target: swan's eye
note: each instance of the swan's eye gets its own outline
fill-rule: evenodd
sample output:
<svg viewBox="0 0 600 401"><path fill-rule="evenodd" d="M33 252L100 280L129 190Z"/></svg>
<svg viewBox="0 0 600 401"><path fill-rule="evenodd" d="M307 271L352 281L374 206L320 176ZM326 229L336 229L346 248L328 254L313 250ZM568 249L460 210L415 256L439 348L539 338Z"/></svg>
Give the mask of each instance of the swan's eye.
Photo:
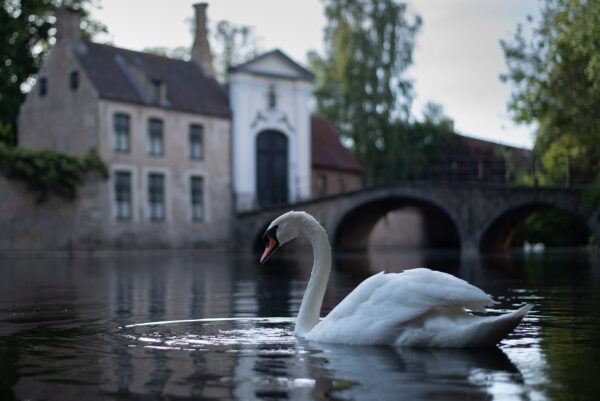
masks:
<svg viewBox="0 0 600 401"><path fill-rule="evenodd" d="M269 237L272 237L275 241L279 242L277 240L277 233L278 225L277 225L270 227L264 234L262 239L263 239L264 244L267 245L269 242Z"/></svg>

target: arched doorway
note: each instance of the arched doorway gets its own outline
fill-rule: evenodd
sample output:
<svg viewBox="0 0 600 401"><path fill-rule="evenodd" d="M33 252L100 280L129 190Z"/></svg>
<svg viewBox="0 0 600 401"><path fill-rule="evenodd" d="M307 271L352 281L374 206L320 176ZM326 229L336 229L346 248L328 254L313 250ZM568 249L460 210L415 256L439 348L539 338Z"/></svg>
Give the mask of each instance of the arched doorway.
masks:
<svg viewBox="0 0 600 401"><path fill-rule="evenodd" d="M257 137L257 161L256 165L257 201L261 207L265 207L273 205L287 203L288 199L288 140L286 136L280 132L271 130L267 130L261 132Z"/></svg>

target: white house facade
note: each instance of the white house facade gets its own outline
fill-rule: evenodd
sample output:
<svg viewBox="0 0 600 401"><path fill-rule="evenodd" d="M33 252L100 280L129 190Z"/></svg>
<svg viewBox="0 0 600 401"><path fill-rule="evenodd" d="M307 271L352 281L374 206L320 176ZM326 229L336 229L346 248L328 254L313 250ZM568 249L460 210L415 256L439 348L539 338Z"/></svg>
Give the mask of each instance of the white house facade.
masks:
<svg viewBox="0 0 600 401"><path fill-rule="evenodd" d="M266 207L274 204L298 201L309 198L311 194L311 128L308 104L311 93L312 74L297 64L279 50L275 50L236 67L230 69L230 105L232 112L232 162L234 199L237 211L244 211L259 207Z"/></svg>

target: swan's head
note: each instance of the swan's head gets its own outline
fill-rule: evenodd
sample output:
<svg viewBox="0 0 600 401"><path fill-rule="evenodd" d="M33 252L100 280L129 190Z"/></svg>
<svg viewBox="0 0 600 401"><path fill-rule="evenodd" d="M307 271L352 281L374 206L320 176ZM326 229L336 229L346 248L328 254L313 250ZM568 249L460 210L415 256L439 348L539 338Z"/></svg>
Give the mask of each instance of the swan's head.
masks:
<svg viewBox="0 0 600 401"><path fill-rule="evenodd" d="M304 232L308 225L315 224L320 225L312 216L305 212L299 211L290 211L276 218L268 227L263 236L265 248L259 263L264 263L280 246L298 237Z"/></svg>

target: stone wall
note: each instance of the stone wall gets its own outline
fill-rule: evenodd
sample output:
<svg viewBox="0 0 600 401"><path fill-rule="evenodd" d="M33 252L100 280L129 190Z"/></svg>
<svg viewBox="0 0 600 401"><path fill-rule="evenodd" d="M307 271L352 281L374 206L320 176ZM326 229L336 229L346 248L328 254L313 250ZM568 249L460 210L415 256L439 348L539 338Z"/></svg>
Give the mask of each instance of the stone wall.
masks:
<svg viewBox="0 0 600 401"><path fill-rule="evenodd" d="M79 189L79 196L77 200L71 201L51 194L44 202L38 202L34 193L28 190L25 184L19 181L10 181L0 175L0 191L2 198L0 205L0 252L11 251L57 250L80 249L96 249L106 244L106 235L103 231L101 222L102 217L97 206L98 202L102 197L102 189L106 185L104 180L98 177L89 177L88 183Z"/></svg>
<svg viewBox="0 0 600 401"><path fill-rule="evenodd" d="M315 198L355 191L362 188L362 180L360 172L358 173L324 168L313 167L311 172L312 176L311 184L312 186L312 197Z"/></svg>
<svg viewBox="0 0 600 401"><path fill-rule="evenodd" d="M230 248L231 215L229 211L230 204L226 202L222 204L215 200L216 208L222 210L209 224L197 223L179 217L169 220L156 222L145 220L134 222L128 221L118 222L106 217L106 211L110 206L109 189L110 182L94 175L88 176L88 182L78 190L78 198L72 201L52 194L43 202L37 202L35 194L27 189L26 185L19 181L8 180L0 174L0 191L2 198L0 205L0 253L27 251L77 250L154 249ZM172 214L179 216L183 210L175 209Z"/></svg>
<svg viewBox="0 0 600 401"><path fill-rule="evenodd" d="M110 233L111 245L120 248L182 248L228 246L232 221L230 139L231 131L230 120L146 106L105 100L101 100L98 105L99 125L99 153L109 167L111 177L108 181L104 202L99 207L105 217L102 223L106 232ZM132 179L132 216L130 220L120 221L115 218L114 200L115 196L113 177L115 171L130 171ZM151 221L149 217L148 194L148 174L157 172L165 175L165 196L166 218L162 221ZM114 113L122 113L130 116L131 149L127 154L113 151L112 124ZM205 218L201 221L193 221L191 215L190 176L204 177L204 192ZM148 121L152 118L158 118L163 122L164 154L160 156L148 156ZM200 160L192 160L189 155L189 127L193 124L204 127L203 142L204 157Z"/></svg>
<svg viewBox="0 0 600 401"><path fill-rule="evenodd" d="M388 249L392 250L416 248L426 248L428 239L424 229L424 217L418 208L406 207L402 209L389 212L376 223L369 237L368 249Z"/></svg>
<svg viewBox="0 0 600 401"><path fill-rule="evenodd" d="M57 44L51 50L38 76L47 78L47 93L40 97L39 80L27 97L19 117L19 145L32 149L46 148L73 154L83 154L95 147L109 168L109 180L93 179L80 190L77 201L68 201L56 196L39 205L22 183L8 181L1 175L0 188L3 199L0 209L0 250L81 249L130 249L228 247L231 238L232 216L231 159L231 123L230 119L169 110L159 107L99 99L94 88L68 47L73 45ZM124 221L115 219L115 198L113 176L118 169L132 172L132 219ZM163 173L165 177L166 219L152 222L148 217L148 175L154 172ZM131 151L126 154L113 151L113 117L115 113L124 113L130 116ZM190 180L191 175L204 177L205 218L201 221L193 221L191 217ZM148 156L148 122L150 118L160 118L164 125L164 156ZM189 127L192 123L204 126L204 159L192 160L189 155ZM70 88L70 73L79 70L79 84L76 90Z"/></svg>
<svg viewBox="0 0 600 401"><path fill-rule="evenodd" d="M18 123L19 129L18 136L19 145L32 149L38 149L45 148L68 153L85 154L92 148L98 148L98 117L96 110L98 99L97 93L92 84L83 71L69 47L74 45L65 45L63 42L52 47L39 72L36 84L28 95L20 111ZM70 85L70 73L78 73L78 87L73 90ZM46 80L46 95L40 95L40 84L42 78Z"/></svg>

